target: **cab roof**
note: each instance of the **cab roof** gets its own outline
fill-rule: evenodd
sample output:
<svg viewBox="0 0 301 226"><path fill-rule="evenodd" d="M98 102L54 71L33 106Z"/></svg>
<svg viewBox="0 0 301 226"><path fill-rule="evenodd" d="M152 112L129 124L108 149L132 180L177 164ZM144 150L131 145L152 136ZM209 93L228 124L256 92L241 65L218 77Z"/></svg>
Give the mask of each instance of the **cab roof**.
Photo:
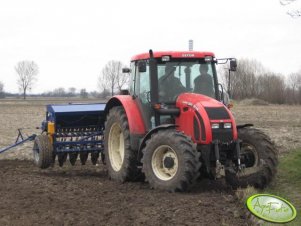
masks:
<svg viewBox="0 0 301 226"><path fill-rule="evenodd" d="M188 51L162 51L158 52L153 52L154 58L160 58L163 56L171 56L171 58L203 58L206 56L210 56L215 57L214 53L210 52L189 51ZM149 53L144 53L133 56L131 59L131 61L135 61L140 60L149 59L150 57Z"/></svg>

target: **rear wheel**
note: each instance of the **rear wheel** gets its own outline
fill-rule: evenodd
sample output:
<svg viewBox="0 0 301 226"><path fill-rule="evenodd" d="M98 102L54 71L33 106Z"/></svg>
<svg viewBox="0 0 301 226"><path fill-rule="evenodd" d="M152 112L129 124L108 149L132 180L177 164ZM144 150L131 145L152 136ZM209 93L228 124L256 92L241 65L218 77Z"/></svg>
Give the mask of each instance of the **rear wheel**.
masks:
<svg viewBox="0 0 301 226"><path fill-rule="evenodd" d="M130 135L128 121L123 107L119 106L111 109L107 117L107 120L105 126L105 160L110 178L111 178L117 181L122 182L129 180L138 180L141 176L141 171L142 170L138 169L137 152L131 150L130 139Z"/></svg>
<svg viewBox="0 0 301 226"><path fill-rule="evenodd" d="M201 164L199 160L200 154L196 149L192 141L184 134L174 130L168 130L163 130L153 134L150 139L146 142L146 146L143 150L143 156L142 161L143 165L142 170L144 173L147 180L152 188L174 192L175 191L186 191L199 175L199 171Z"/></svg>
<svg viewBox="0 0 301 226"><path fill-rule="evenodd" d="M276 169L278 161L278 153L276 148L270 138L261 131L257 129L253 128L242 128L238 130L238 138L242 140L241 153L241 163L245 165L246 168L242 171L237 173L232 173L227 171L226 175L226 179L229 184L234 188L241 187L245 187L249 185L258 188L263 188L267 186L272 180L276 173Z"/></svg>
<svg viewBox="0 0 301 226"><path fill-rule="evenodd" d="M52 145L47 135L45 134L41 134L36 137L34 143L33 150L34 162L39 168L44 169L50 167L53 162L53 150Z"/></svg>

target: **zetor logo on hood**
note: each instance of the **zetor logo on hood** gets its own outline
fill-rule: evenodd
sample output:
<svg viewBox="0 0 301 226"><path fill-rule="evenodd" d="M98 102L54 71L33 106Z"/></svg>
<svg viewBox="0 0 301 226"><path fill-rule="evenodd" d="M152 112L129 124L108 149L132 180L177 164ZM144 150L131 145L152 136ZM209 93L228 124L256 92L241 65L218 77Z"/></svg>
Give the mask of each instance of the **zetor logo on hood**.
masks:
<svg viewBox="0 0 301 226"><path fill-rule="evenodd" d="M289 202L286 200L277 196L266 194L257 194L252 196L247 199L247 207L251 213L260 218L267 221L275 223L286 223L291 221L295 219L296 215L297 215L295 207Z"/></svg>

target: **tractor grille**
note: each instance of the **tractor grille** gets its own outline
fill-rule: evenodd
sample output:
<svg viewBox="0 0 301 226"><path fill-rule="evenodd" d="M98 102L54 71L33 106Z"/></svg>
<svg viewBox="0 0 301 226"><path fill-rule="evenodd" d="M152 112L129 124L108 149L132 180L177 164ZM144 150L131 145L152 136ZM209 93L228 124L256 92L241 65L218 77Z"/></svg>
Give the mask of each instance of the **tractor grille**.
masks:
<svg viewBox="0 0 301 226"><path fill-rule="evenodd" d="M232 129L228 129L220 128L218 129L212 129L212 140L218 140L222 142L228 142L232 140L233 140L233 131Z"/></svg>
<svg viewBox="0 0 301 226"><path fill-rule="evenodd" d="M212 129L212 140L218 140L222 142L227 142L233 140L233 132L232 128L230 129L224 129L222 125L220 125L220 128L216 129ZM230 119L230 116L225 108L225 107L212 108L206 107L205 108L205 109L207 113L210 120L225 120Z"/></svg>
<svg viewBox="0 0 301 226"><path fill-rule="evenodd" d="M214 120L230 119L230 117L227 111L224 107L213 108L205 107L205 109L208 115L209 119Z"/></svg>

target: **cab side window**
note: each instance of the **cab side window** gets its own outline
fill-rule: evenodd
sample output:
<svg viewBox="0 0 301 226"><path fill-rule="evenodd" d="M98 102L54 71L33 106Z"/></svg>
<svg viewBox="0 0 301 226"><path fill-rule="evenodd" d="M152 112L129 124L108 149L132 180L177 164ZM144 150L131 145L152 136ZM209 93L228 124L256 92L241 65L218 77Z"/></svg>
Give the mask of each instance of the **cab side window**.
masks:
<svg viewBox="0 0 301 226"><path fill-rule="evenodd" d="M135 62L132 62L130 67L131 71L130 78L130 82L129 93L132 95L136 94L134 92L135 76L136 78L135 73L136 73L135 66Z"/></svg>
<svg viewBox="0 0 301 226"><path fill-rule="evenodd" d="M147 63L146 72L139 72L138 67L138 62L136 63L136 67L135 69L137 74L136 79L136 95L140 98L142 103L144 104L149 103L150 93L150 85L149 70L149 66Z"/></svg>

